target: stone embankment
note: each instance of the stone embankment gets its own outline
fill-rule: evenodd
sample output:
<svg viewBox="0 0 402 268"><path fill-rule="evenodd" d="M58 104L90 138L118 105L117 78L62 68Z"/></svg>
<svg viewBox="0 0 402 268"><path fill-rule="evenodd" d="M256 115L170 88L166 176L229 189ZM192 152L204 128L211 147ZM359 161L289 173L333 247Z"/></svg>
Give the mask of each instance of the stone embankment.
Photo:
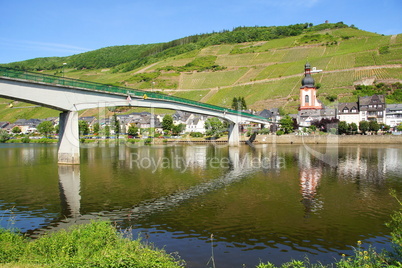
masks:
<svg viewBox="0 0 402 268"><path fill-rule="evenodd" d="M257 135L256 142L260 144L266 143L269 144L327 144L329 143L340 144L402 144L402 135L340 135L342 136L335 135L308 135L304 136L294 135L283 135L279 136L275 135Z"/></svg>

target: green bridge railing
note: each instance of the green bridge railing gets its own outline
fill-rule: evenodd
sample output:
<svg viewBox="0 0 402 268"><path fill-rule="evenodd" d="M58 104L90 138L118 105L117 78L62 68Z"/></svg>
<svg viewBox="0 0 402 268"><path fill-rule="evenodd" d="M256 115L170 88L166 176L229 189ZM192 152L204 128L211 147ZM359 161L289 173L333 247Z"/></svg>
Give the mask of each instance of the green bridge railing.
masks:
<svg viewBox="0 0 402 268"><path fill-rule="evenodd" d="M133 97L144 98L145 94L147 98L161 100L165 100L198 107L206 108L224 113L228 113L255 119L267 121L267 119L257 115L252 114L205 103L178 97L152 92L145 91L123 87L115 86L93 82L80 80L69 78L37 73L33 72L23 71L5 67L0 67L0 76L44 83L74 87L108 92L113 93L128 94Z"/></svg>

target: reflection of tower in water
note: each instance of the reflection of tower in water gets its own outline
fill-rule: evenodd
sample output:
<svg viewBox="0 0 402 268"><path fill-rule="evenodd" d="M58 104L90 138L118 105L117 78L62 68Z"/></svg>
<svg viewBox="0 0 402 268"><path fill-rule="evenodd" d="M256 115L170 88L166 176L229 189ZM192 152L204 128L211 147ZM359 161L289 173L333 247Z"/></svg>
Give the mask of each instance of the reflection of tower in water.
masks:
<svg viewBox="0 0 402 268"><path fill-rule="evenodd" d="M318 199L317 194L317 188L321 179L322 175L322 166L313 164L312 157L307 151L300 147L299 158L299 174L301 191L303 199L301 201L305 207L306 216L311 212L316 212L322 208L322 201Z"/></svg>

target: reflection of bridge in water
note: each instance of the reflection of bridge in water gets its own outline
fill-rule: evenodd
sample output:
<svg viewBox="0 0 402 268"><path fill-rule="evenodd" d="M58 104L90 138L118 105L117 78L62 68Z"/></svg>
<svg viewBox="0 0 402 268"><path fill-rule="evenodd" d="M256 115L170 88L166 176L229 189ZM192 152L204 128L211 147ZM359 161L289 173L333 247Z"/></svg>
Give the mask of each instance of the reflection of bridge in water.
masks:
<svg viewBox="0 0 402 268"><path fill-rule="evenodd" d="M239 147L229 147L228 157L220 163L227 165L229 171L220 177L204 183L199 184L188 189L150 200L146 200L134 205L130 208L121 209L118 211L113 211L81 215L80 174L80 167L73 165L59 165L58 171L59 175L59 184L62 209L62 217L51 222L47 227L28 232L34 237L45 232L50 232L67 228L72 225L79 224L88 223L92 220L102 219L100 220L118 221L129 218L133 219L137 219L149 216L154 213L168 210L196 197L202 196L240 181L252 173L264 168L275 169L279 169L285 167L280 157L276 156L267 158L260 154L253 155L248 153L242 154ZM201 165L205 167L209 163L206 158L206 152L200 147L187 147L193 151L188 150L185 154L191 165ZM124 148L119 148L119 159L124 160L124 151L129 151Z"/></svg>

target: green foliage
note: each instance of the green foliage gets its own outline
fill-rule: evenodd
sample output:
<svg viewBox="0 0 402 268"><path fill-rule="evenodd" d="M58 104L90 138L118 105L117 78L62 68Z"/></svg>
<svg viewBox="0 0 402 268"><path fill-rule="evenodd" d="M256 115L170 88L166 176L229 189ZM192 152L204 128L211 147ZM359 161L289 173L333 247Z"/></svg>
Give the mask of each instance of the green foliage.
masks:
<svg viewBox="0 0 402 268"><path fill-rule="evenodd" d="M299 40L299 42L304 44L307 43L320 43L335 44L337 43L336 39L334 36L327 34L309 34L302 36Z"/></svg>
<svg viewBox="0 0 402 268"><path fill-rule="evenodd" d="M365 121L360 121L359 124L359 129L364 135L369 129L369 122Z"/></svg>
<svg viewBox="0 0 402 268"><path fill-rule="evenodd" d="M285 132L281 129L276 131L276 135L280 136L281 135L285 134Z"/></svg>
<svg viewBox="0 0 402 268"><path fill-rule="evenodd" d="M397 131L402 131L402 123L400 124L396 127L397 129Z"/></svg>
<svg viewBox="0 0 402 268"><path fill-rule="evenodd" d="M211 117L213 118L208 118L205 122L206 135L209 136L211 136L217 138L221 136L222 136L223 132L226 130L223 123L217 118L215 117Z"/></svg>
<svg viewBox="0 0 402 268"><path fill-rule="evenodd" d="M167 114L163 117L162 122L162 129L165 131L171 131L173 127L173 117L171 115Z"/></svg>
<svg viewBox="0 0 402 268"><path fill-rule="evenodd" d="M239 98L234 97L232 101L232 103L231 107L233 110L237 110L239 111L243 110L247 110L247 105L245 100L244 97L237 97Z"/></svg>
<svg viewBox="0 0 402 268"><path fill-rule="evenodd" d="M134 82L138 83L145 82L151 82L157 78L160 74L160 72L148 72L146 73L141 73L133 75L130 79L126 80L128 82Z"/></svg>
<svg viewBox="0 0 402 268"><path fill-rule="evenodd" d="M186 126L185 124L181 123L177 125L173 125L172 129L172 133L174 136L178 136L181 132L185 130Z"/></svg>
<svg viewBox="0 0 402 268"><path fill-rule="evenodd" d="M0 230L0 263L12 263L17 264L19 268L28 265L33 265L51 267L161 267L183 267L183 261L177 260L172 256L165 253L164 251L155 249L143 244L138 240L133 240L126 238L121 234L107 222L93 222L90 224L73 226L68 230L61 230L50 235L45 235L33 241L29 241L22 236L3 229Z"/></svg>
<svg viewBox="0 0 402 268"><path fill-rule="evenodd" d="M385 95L387 99L396 101L397 102L402 102L402 83L398 82L390 84L383 83L379 83L372 86L358 85L355 86L356 91L353 92L354 95L361 96L370 96L375 94L380 95Z"/></svg>
<svg viewBox="0 0 402 268"><path fill-rule="evenodd" d="M373 120L371 121L369 121L369 130L374 132L377 133L380 128L380 127L377 121Z"/></svg>
<svg viewBox="0 0 402 268"><path fill-rule="evenodd" d="M0 129L0 143L3 143L7 141L8 139L9 141L10 136L5 129Z"/></svg>
<svg viewBox="0 0 402 268"><path fill-rule="evenodd" d="M294 123L292 118L288 115L287 115L281 119L280 120L281 130L282 130L284 134L288 134L292 132L293 132L294 128Z"/></svg>
<svg viewBox="0 0 402 268"><path fill-rule="evenodd" d="M338 125L338 132L340 135L345 134L347 134L348 133L350 128L349 124L345 121L340 121Z"/></svg>
<svg viewBox="0 0 402 268"><path fill-rule="evenodd" d="M113 128L115 134L117 138L119 138L120 130L120 122L117 117L115 113L114 112L112 120Z"/></svg>
<svg viewBox="0 0 402 268"><path fill-rule="evenodd" d="M258 133L262 135L265 135L270 133L270 132L269 128L262 128L261 131L260 129Z"/></svg>
<svg viewBox="0 0 402 268"><path fill-rule="evenodd" d="M14 128L13 126L12 133L17 134L21 133L21 129L19 127L15 126Z"/></svg>
<svg viewBox="0 0 402 268"><path fill-rule="evenodd" d="M22 143L30 143L31 140L30 140L29 136L24 136L21 140Z"/></svg>
<svg viewBox="0 0 402 268"><path fill-rule="evenodd" d="M390 53L389 48L389 46L382 46L384 47L380 47L379 50L379 54L386 54Z"/></svg>
<svg viewBox="0 0 402 268"><path fill-rule="evenodd" d="M78 124L79 126L79 131L80 135L88 135L89 133L89 127L87 122L83 120L79 120Z"/></svg>
<svg viewBox="0 0 402 268"><path fill-rule="evenodd" d="M139 128L134 125L130 125L128 129L127 134L131 136L136 137L138 136L138 132Z"/></svg>
<svg viewBox="0 0 402 268"><path fill-rule="evenodd" d="M358 128L359 127L355 124L357 123L352 122L354 123L349 124L349 129L352 134L355 134L357 132Z"/></svg>
<svg viewBox="0 0 402 268"><path fill-rule="evenodd" d="M98 135L100 130L100 127L98 122L97 122L93 124L93 133L96 135Z"/></svg>
<svg viewBox="0 0 402 268"><path fill-rule="evenodd" d="M109 125L105 125L103 129L103 133L107 139L108 138L110 137L110 126Z"/></svg>
<svg viewBox="0 0 402 268"><path fill-rule="evenodd" d="M190 135L192 137L202 137L205 135L203 133L199 132L191 132Z"/></svg>
<svg viewBox="0 0 402 268"><path fill-rule="evenodd" d="M179 72L187 72L196 71L201 72L207 70L217 71L226 69L226 67L220 66L215 63L217 56L201 56L203 57L198 57L196 58L192 61L183 66L176 67L172 66L168 66L157 69L160 70L171 71L173 70Z"/></svg>
<svg viewBox="0 0 402 268"><path fill-rule="evenodd" d="M42 121L37 127L38 132L45 136L46 137L54 131L53 123L49 121Z"/></svg>
<svg viewBox="0 0 402 268"><path fill-rule="evenodd" d="M330 96L326 96L326 99L331 102L334 102L337 98L337 96L335 95L328 95Z"/></svg>

